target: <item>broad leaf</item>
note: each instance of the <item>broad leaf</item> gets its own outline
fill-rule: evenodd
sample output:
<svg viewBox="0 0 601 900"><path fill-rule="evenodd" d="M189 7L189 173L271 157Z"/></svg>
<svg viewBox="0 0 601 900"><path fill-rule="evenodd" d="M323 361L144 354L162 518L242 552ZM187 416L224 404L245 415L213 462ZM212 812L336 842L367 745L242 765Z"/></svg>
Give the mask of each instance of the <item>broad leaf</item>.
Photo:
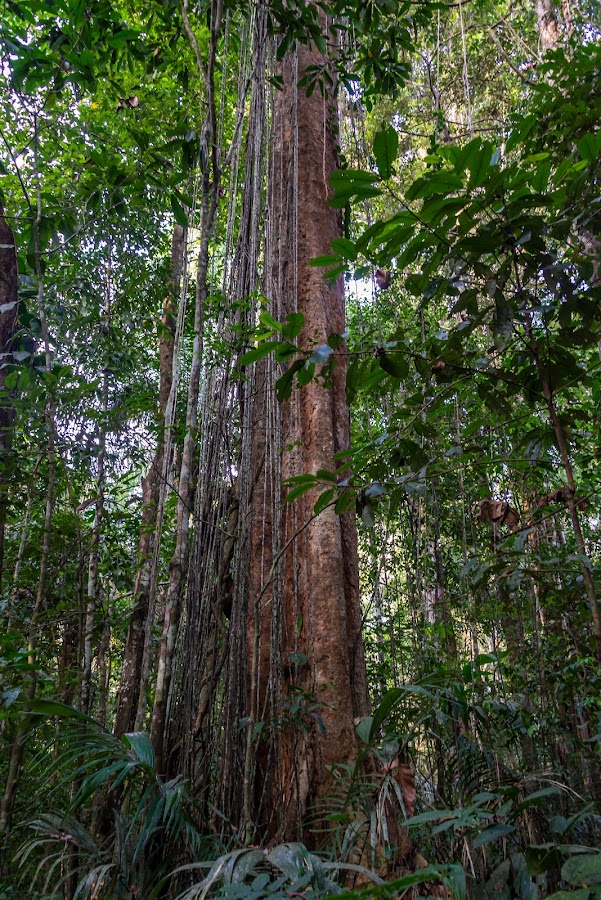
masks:
<svg viewBox="0 0 601 900"><path fill-rule="evenodd" d="M386 180L391 177L393 169L393 165L397 157L398 149L398 135L393 126L390 126L377 132L374 141L374 154L378 170L382 178Z"/></svg>

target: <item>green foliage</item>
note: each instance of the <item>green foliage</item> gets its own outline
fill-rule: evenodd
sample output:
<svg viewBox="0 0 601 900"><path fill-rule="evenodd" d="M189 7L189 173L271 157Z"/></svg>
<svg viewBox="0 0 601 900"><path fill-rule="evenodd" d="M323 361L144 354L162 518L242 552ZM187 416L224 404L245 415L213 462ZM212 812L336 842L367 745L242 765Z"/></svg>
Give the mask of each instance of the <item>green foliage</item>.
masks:
<svg viewBox="0 0 601 900"><path fill-rule="evenodd" d="M269 3L264 10L278 61L299 42L317 47L328 59L309 67L299 85L309 93L334 86L348 109L337 133L345 159L331 180L331 205L342 212L345 233L311 263L331 282L344 274L349 289L348 332L315 338L299 312L279 322L261 296L231 302L219 286L236 242L231 223L243 218L248 123L234 117L253 106L237 75L254 6L225 2L226 34L218 40L213 76L219 109L205 126L206 88L177 3L26 2L6 4L0 29L3 203L19 247L19 323L1 397L16 414L11 450L1 458L5 530L1 610L9 626L0 636L0 722L6 747L28 736L16 819L31 828L17 855L24 891L79 896L349 897L393 896L441 881L456 898L599 896L601 684L583 575L599 590L598 520L601 394L597 343L601 327L599 168L601 157L599 12L584 2L562 26L566 43L537 63L534 4L406 2ZM326 469L295 475L285 486L288 505L310 493L313 515L354 510L358 516L365 637L371 687L380 704L357 726L362 748L357 764L336 770L332 794L309 822L334 849L328 859L296 843L262 849L237 846L237 830L205 796L191 798L200 761L186 761L186 776L161 777L146 731L116 737L76 709L84 639L92 642L91 705L112 720L136 573L142 475L165 428L157 401L162 306L170 276L169 239L174 221L197 240L213 150L223 151L240 127L243 147L222 166L233 187L211 233L212 288L203 305L203 378L219 366L234 406L228 453L216 466L225 479L241 470L241 403L249 366L273 376L280 403L315 379L328 390L335 367L345 365L354 437ZM432 863L384 885L369 868L349 861L362 840L374 867L380 842L392 858L393 817ZM187 413L185 392L195 328L190 307L183 316L172 443L179 458ZM278 724L301 734L325 728L314 695L299 689L291 693ZM94 543L101 439L106 445L97 565L99 590L90 636L86 633L87 578ZM176 529L177 485L168 498L156 555L158 584L167 582ZM389 759L391 746L417 773L416 810L410 815ZM201 59L206 57L214 21L207 3L188 11ZM57 451L51 531L46 529L50 432ZM220 731L218 712L229 697L217 671L209 730ZM485 519L482 502L504 502L517 518L514 531L507 516ZM568 499L559 433L564 435L577 493ZM203 528L206 514L201 471L191 528ZM49 538L47 590L36 600L45 538ZM586 552L578 543L566 500L575 501ZM368 889L345 890L354 874L374 881ZM389 274L376 290L367 284L374 268ZM44 353L41 313L48 327L50 367ZM254 722L257 742L274 723ZM295 651L288 663L303 668L308 657ZM106 675L102 681L100 648L106 637ZM199 445L208 435L204 418L198 426ZM193 736L200 757L207 735ZM34 687L38 700L22 703Z"/></svg>
<svg viewBox="0 0 601 900"><path fill-rule="evenodd" d="M385 883L375 874L363 866L335 861L329 862L310 852L300 843L285 843L276 846L268 852L253 848L232 851L213 862L205 878L179 895L177 900L192 900L201 896L234 897L238 900L289 897L291 893L299 893L312 898L335 896L348 900L359 900L370 897L390 897L415 885L440 881L451 889L451 897L462 900L466 897L462 869L458 866L433 866ZM346 873L359 874L372 880L375 885L363 889L345 890L337 880ZM210 867L205 862L177 870L173 874L199 867Z"/></svg>
<svg viewBox="0 0 601 900"><path fill-rule="evenodd" d="M183 848L190 854L197 854L203 845L203 840L194 823L191 802L183 779L179 777L166 781L156 774L153 749L147 732L136 732L117 738L76 709L54 701L36 700L27 705L37 721L53 717L60 722L60 738L54 761L54 780L50 797L64 812L49 812L36 816L26 825L35 835L22 843L16 857L19 866L25 868L33 858L40 858L32 880L45 892L58 892L71 877L78 881L75 896L105 898L121 896L124 889L148 894L162 874L157 858L157 848ZM101 804L108 804L114 821L110 824L108 835L100 830L97 815ZM34 767L44 773L48 748L40 747ZM77 818L78 814L86 817L90 801L96 811L90 827Z"/></svg>
<svg viewBox="0 0 601 900"><path fill-rule="evenodd" d="M213 862L205 878L180 895L181 900L188 900L205 895L235 897L241 900L245 898L280 897L289 896L290 892L302 892L316 898L342 893L336 879L326 873L332 869L335 876L340 869L353 869L369 875L369 871L361 866L355 867L326 862L299 843L278 844L269 852L256 849L240 849L232 851ZM374 875L374 881L381 881Z"/></svg>
<svg viewBox="0 0 601 900"><path fill-rule="evenodd" d="M482 693L479 689L472 696L466 684L453 682L451 673L442 671L416 684L407 684L386 694L372 717L365 721L364 736L372 746L399 746L416 759L429 740L440 742L443 753L453 747L454 761L446 764L446 776L454 783L457 806L444 808L438 806L404 819L404 827L420 835L419 845L425 853L429 847L439 855L444 841L470 846L470 859L475 860L480 852L486 855L493 870L487 879L475 878L475 896L479 898L502 896L528 899L546 895L540 885L596 885L599 877L599 855L590 853L591 847L573 842L577 833L594 842L599 818L591 814L591 805L580 809L568 819L552 814L558 803L564 803L571 793L566 786L533 777L519 778L515 772L511 780L501 783L498 778L512 774L503 767L503 740L515 740L512 708L504 710L502 702L490 700L479 701ZM548 840L537 845L531 840L534 821L537 833L546 828ZM433 791L430 785L422 796L423 800ZM584 822L591 826L590 831L581 827ZM481 662L488 664L498 661L488 659ZM545 786L536 789L537 781Z"/></svg>

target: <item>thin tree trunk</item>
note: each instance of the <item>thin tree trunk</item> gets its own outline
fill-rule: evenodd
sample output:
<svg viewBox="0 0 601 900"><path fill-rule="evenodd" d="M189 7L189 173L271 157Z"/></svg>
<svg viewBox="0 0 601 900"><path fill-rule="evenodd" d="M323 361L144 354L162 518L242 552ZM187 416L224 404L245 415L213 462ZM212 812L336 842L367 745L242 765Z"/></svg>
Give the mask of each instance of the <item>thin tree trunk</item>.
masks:
<svg viewBox="0 0 601 900"><path fill-rule="evenodd" d="M591 614L597 661L601 666L601 618L596 589L592 574L592 563L588 554L581 525L576 494L576 485L566 437L555 404L553 391L546 368L541 359L537 342L534 335L531 322L526 320L526 333L530 349L536 366L543 395L547 405L549 420L554 432L557 446L559 451L566 480L567 488L565 492L566 504L569 513L579 558L579 565Z"/></svg>
<svg viewBox="0 0 601 900"><path fill-rule="evenodd" d="M200 383L202 364L205 303L209 293L208 274L211 241L219 199L221 168L218 151L214 77L217 47L221 32L223 9L221 0L217 0L212 5L210 46L206 72L207 110L203 131L211 151L211 165L205 169L202 179L201 231L197 273L193 352L187 402L186 427L179 478L176 536L176 548L170 563L164 619L158 659L154 703L151 718L151 736L157 762L157 770L162 772L166 717L180 615L182 594L188 565L190 542L190 521L193 505L193 486L192 475L196 445ZM145 697L141 692L136 727L141 727L145 710ZM149 660L144 673L147 681Z"/></svg>
<svg viewBox="0 0 601 900"><path fill-rule="evenodd" d="M88 715L90 711L94 628L98 598L98 589L99 585L98 566L104 505L106 438L106 418L108 409L109 387L109 369L105 366L103 374L102 392L101 421L97 462L95 513L92 529L88 568L86 613L85 617L82 668L80 690L80 709ZM110 319L112 267L111 262L112 244L109 238L107 250L107 268L105 286L104 307L102 319L103 332L108 331Z"/></svg>
<svg viewBox="0 0 601 900"><path fill-rule="evenodd" d="M147 621L150 601L152 568L155 549L157 519L162 479L165 466L165 449L166 431L164 427L159 436L153 461L146 475L142 479L142 513L138 547L139 564L133 591L135 605L130 618L123 659L114 730L116 735L121 735L134 729L139 697ZM163 425L165 425L173 379L175 320L175 310L181 277L185 233L183 228L176 224L173 230L170 281L163 308L159 342L160 371L159 394L159 411Z"/></svg>
<svg viewBox="0 0 601 900"><path fill-rule="evenodd" d="M110 648L112 629L112 624L113 607L111 602L106 612L101 640L99 645L97 658L98 678L99 683L98 690L98 706L96 715L96 719L102 727L106 726L108 700L111 670L111 659Z"/></svg>
<svg viewBox="0 0 601 900"><path fill-rule="evenodd" d="M566 437L556 410L553 392L547 373L539 354L538 345L533 333L531 321L527 320L526 331L530 347L537 369L541 386L548 410L550 422L553 428L567 483L566 502L570 517L580 560L580 567L592 618L597 660L601 665L601 618L596 590L592 575L592 566L588 556L582 530L575 493L576 486ZM537 20L542 51L557 49L559 41L559 26L552 0L536 0ZM569 16L569 2L563 5L567 28L571 29L571 20ZM590 255L594 259L598 256L599 246L593 247ZM582 239L585 246L585 252L589 252L586 232ZM593 272L593 287L597 280L597 270Z"/></svg>
<svg viewBox="0 0 601 900"><path fill-rule="evenodd" d="M3 207L0 202L0 393L5 391L5 379L9 364L14 361L12 354L14 335L18 325L18 278L16 245L12 231L5 220ZM3 575L5 522L8 499L7 491L10 481L12 434L15 418L15 410L8 396L0 399L0 592L2 587Z"/></svg>
<svg viewBox="0 0 601 900"><path fill-rule="evenodd" d="M28 663L30 667L30 681L26 694L28 700L34 700L37 683L35 670L38 621L46 596L49 563L50 559L51 528L54 505L56 470L55 436L56 432L53 400L51 396L47 401L45 413L47 428L47 454L48 474L43 535L36 595L28 630ZM33 225L37 287L37 305L43 344L46 371L51 372L52 360L50 337L45 310L44 291L39 231L42 214L41 187L37 163L38 141L38 125L36 116L34 123L34 170L37 198L36 213ZM8 774L0 810L0 834L7 832L10 827L29 728L25 722L20 728L11 749Z"/></svg>
<svg viewBox="0 0 601 900"><path fill-rule="evenodd" d="M75 678L78 644L78 624L75 614L63 625L60 648L60 654L58 659L57 688L58 696L62 702L68 705L72 705L76 692L77 683Z"/></svg>
<svg viewBox="0 0 601 900"><path fill-rule="evenodd" d="M206 277L208 262L208 234L203 230L201 251L199 257L194 325L194 337L186 416L186 428L178 481L178 498L176 532L176 547L169 566L169 580L167 590L163 628L159 655L155 699L152 716L151 732L157 758L162 755L167 697L178 622L181 596L188 558L190 518L192 510L192 472L196 440L197 413L202 357L202 333L206 295ZM141 728L146 708L146 691L140 690L135 729ZM143 663L142 686L147 686L151 659L147 653Z"/></svg>

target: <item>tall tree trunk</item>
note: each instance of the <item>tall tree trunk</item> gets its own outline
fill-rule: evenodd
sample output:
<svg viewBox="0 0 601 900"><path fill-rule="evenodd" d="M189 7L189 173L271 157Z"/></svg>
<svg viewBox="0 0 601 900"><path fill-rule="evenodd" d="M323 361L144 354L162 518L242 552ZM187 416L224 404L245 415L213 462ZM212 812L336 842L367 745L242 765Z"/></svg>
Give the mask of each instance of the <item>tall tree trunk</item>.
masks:
<svg viewBox="0 0 601 900"><path fill-rule="evenodd" d="M18 321L18 278L16 246L13 234L5 219L2 205L0 203L0 391L3 395L6 389L4 385L8 365L14 361L12 356L13 340ZM0 400L0 591L2 587L4 552L4 538L6 511L8 499L7 493L10 480L10 454L12 442L12 430L16 412L10 401L10 397L2 396Z"/></svg>
<svg viewBox="0 0 601 900"><path fill-rule="evenodd" d="M29 683L26 694L28 700L34 700L37 686L36 664L37 660L37 640L40 615L46 598L51 545L51 530L55 496L56 467L56 428L53 396L49 396L45 410L47 437L46 453L48 470L43 534L36 594L28 629L28 647ZM44 351L45 369L49 373L52 368L52 356L49 327L46 316L39 231L42 213L41 185L38 166L38 124L36 115L34 122L34 169L37 201L33 226L37 288L37 307ZM4 794L0 807L0 835L10 829L29 729L28 722L23 722L12 745Z"/></svg>
<svg viewBox="0 0 601 900"><path fill-rule="evenodd" d="M559 38L559 26L552 0L536 0L536 9L537 21L541 50L543 54L550 50L557 49Z"/></svg>
<svg viewBox="0 0 601 900"><path fill-rule="evenodd" d="M212 0L210 17L210 39L206 70L203 66L197 42L187 17L187 5L184 12L184 21L196 55L200 74L204 76L206 95L206 112L202 130L210 155L210 164L203 168L201 183L201 229L197 268L193 349L187 401L185 433L179 479L175 552L170 562L163 628L158 657L155 696L151 718L151 736L155 752L157 769L162 772L166 720L183 591L188 568L190 544L190 521L193 508L194 486L193 471L197 450L198 408L203 357L205 305L209 292L209 269L211 241L219 202L222 168L220 155L215 92L215 71L217 52L223 21L223 0ZM143 716L142 703L144 699L141 693L135 728L141 727Z"/></svg>
<svg viewBox="0 0 601 900"><path fill-rule="evenodd" d="M591 615L597 662L601 665L601 614L596 586L593 577L593 566L588 553L581 524L576 491L576 483L567 438L557 410L553 388L550 382L547 369L540 355L538 344L529 315L525 322L527 342L535 363L542 391L547 407L550 423L553 429L556 443L561 459L566 481L565 500L570 517L579 559L579 565Z"/></svg>
<svg viewBox="0 0 601 900"><path fill-rule="evenodd" d="M165 453L165 430L159 434L154 458L146 475L142 479L142 513L138 547L139 567L136 576L133 593L135 605L130 619L124 653L114 729L116 736L133 730L138 704L144 651L146 624L150 599L152 560L155 547L157 515ZM159 344L160 368L159 397L159 413L163 424L171 390L175 325L174 315L181 277L184 246L184 229L176 224L173 230L170 281L163 307Z"/></svg>
<svg viewBox="0 0 601 900"><path fill-rule="evenodd" d="M87 595L85 621L84 625L82 667L80 689L80 708L85 714L90 714L92 678L93 645L94 629L98 601L99 579L98 567L104 507L106 440L106 418L108 409L109 389L109 368L105 365L103 373L101 412L102 416L98 444L95 513L92 529L88 563ZM112 243L109 238L107 249L107 265L105 282L104 305L102 313L102 331L107 333L110 325L112 281Z"/></svg>
<svg viewBox="0 0 601 900"><path fill-rule="evenodd" d="M111 647L112 624L113 608L112 603L109 603L105 616L102 635L99 646L97 657L98 679L99 683L98 690L98 705L96 713L96 719L102 727L106 727L107 712L111 670L111 655L110 651Z"/></svg>
<svg viewBox="0 0 601 900"><path fill-rule="evenodd" d="M314 518L311 510L321 490L314 489L294 504L281 507L283 492L277 469L281 457L281 478L336 467L333 455L349 445L350 422L345 390L346 367L342 354L337 360L330 388L314 380L283 405L277 446L270 425L279 414L274 405L273 385L266 366L258 371L254 428L254 492L252 505L250 630L251 634L251 732L260 721L273 727L272 746L257 756L254 780L247 755L245 814L248 827L254 789L254 825L289 839L302 833L302 818L331 788L330 765L353 762L358 752L353 717L367 713L368 703L358 590L357 538L353 514L336 515L331 506ZM323 61L316 50L298 46L298 57L289 52L280 69L286 88L275 92L270 199L270 225L273 243L272 312L280 318L297 311L305 316L301 345L324 344L330 334L344 332L344 286L341 278L331 286L308 261L330 251L332 240L341 236L341 214L328 206L328 177L338 166L335 135L337 120L333 103L317 90L309 97L295 85L307 67Z"/></svg>
<svg viewBox="0 0 601 900"><path fill-rule="evenodd" d="M193 505L193 469L195 450L202 356L204 305L207 296L206 279L208 264L209 236L204 228L201 240L202 245L199 256L194 324L194 335L193 350L186 415L186 429L179 473L176 531L176 547L170 562L163 628L159 652L155 699L151 720L151 731L158 769L162 772L162 751L167 703L178 624L181 599L188 564L190 521ZM136 722L136 729L142 726L146 706L145 693L140 692ZM145 659L143 669L143 681L147 684L150 659Z"/></svg>

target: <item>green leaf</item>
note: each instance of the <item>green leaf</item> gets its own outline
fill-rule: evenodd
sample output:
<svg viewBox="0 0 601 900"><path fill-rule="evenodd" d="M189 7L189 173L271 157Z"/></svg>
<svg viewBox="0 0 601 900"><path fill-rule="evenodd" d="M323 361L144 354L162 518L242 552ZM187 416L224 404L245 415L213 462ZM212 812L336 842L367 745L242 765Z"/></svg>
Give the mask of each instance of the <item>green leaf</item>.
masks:
<svg viewBox="0 0 601 900"><path fill-rule="evenodd" d="M299 334L304 324L305 318L302 313L296 312L298 313L291 313L286 316L286 320L281 330L284 337L291 341L295 339Z"/></svg>
<svg viewBox="0 0 601 900"><path fill-rule="evenodd" d="M383 179L387 180L391 177L393 169L393 165L397 157L398 151L398 134L392 125L377 132L375 136L373 148L377 167L380 174Z"/></svg>
<svg viewBox="0 0 601 900"><path fill-rule="evenodd" d="M578 151L582 159L591 162L598 160L601 150L601 139L599 134L588 133L581 138L577 143Z"/></svg>
<svg viewBox="0 0 601 900"><path fill-rule="evenodd" d="M252 848L248 849L244 848L232 852L232 856L223 870L223 884L230 884L242 883L255 867L259 865L264 859L263 851Z"/></svg>
<svg viewBox="0 0 601 900"><path fill-rule="evenodd" d="M473 841L474 848L477 848L498 839L506 836L516 831L515 826L508 824L496 824L476 835Z"/></svg>
<svg viewBox="0 0 601 900"><path fill-rule="evenodd" d="M138 760L150 768L154 768L155 760L155 756L150 737L146 732L134 732L125 734L121 738L124 745L133 751Z"/></svg>
<svg viewBox="0 0 601 900"><path fill-rule="evenodd" d="M378 359L380 367L388 374L397 379L402 380L408 376L409 372L409 366L405 356L398 353L391 354L381 349L378 352Z"/></svg>
<svg viewBox="0 0 601 900"><path fill-rule="evenodd" d="M334 508L336 514L339 515L347 510L355 504L355 493L352 491L343 491L336 501Z"/></svg>
<svg viewBox="0 0 601 900"><path fill-rule="evenodd" d="M111 35L106 39L108 46L116 48L117 47L124 46L127 42L137 40L140 35L136 30L125 28Z"/></svg>
<svg viewBox="0 0 601 900"><path fill-rule="evenodd" d="M323 277L328 283L333 284L340 275L344 272L346 268L344 264L341 264L324 272Z"/></svg>
<svg viewBox="0 0 601 900"><path fill-rule="evenodd" d="M304 362L300 359L301 365L298 370L297 379L299 385L304 386L310 383L314 376L315 372L315 363L311 362L308 360Z"/></svg>
<svg viewBox="0 0 601 900"><path fill-rule="evenodd" d="M564 890L548 895L547 900L589 900L589 889L579 889L572 891L564 891Z"/></svg>
<svg viewBox="0 0 601 900"><path fill-rule="evenodd" d="M295 345L286 342L282 342L274 349L274 356L277 362L283 362L296 354L298 349Z"/></svg>
<svg viewBox="0 0 601 900"><path fill-rule="evenodd" d="M394 707L407 695L403 688L394 688L387 692L374 712L370 735L370 741L374 740L378 733L380 728Z"/></svg>
<svg viewBox="0 0 601 900"><path fill-rule="evenodd" d="M303 359L296 359L286 371L276 382L276 395L279 402L283 402L291 397L292 390L293 378L295 373L299 373L304 368L305 362Z"/></svg>
<svg viewBox="0 0 601 900"><path fill-rule="evenodd" d="M306 484L312 485L317 483L317 475L307 473L289 477L285 481L285 485Z"/></svg>
<svg viewBox="0 0 601 900"><path fill-rule="evenodd" d="M601 884L601 853L594 853L575 856L567 860L562 868L561 874L563 880L576 885L592 885Z"/></svg>
<svg viewBox="0 0 601 900"><path fill-rule="evenodd" d="M75 718L93 725L98 729L98 726L94 719L66 704L57 701L40 699L36 700L27 701L26 708L30 711L37 714L47 716L57 716L63 718Z"/></svg>
<svg viewBox="0 0 601 900"><path fill-rule="evenodd" d="M345 238L339 238L332 240L331 245L333 250L341 257L346 260L354 261L357 259L358 253L356 248L353 242Z"/></svg>
<svg viewBox="0 0 601 900"><path fill-rule="evenodd" d="M382 191L373 184L379 180L379 176L361 170L341 169L334 172L330 177L330 183L334 190L334 194L328 201L333 208L342 208L353 199L361 200L380 195Z"/></svg>
<svg viewBox="0 0 601 900"><path fill-rule="evenodd" d="M238 358L238 366L247 366L265 356L266 356L277 348L281 346L281 342L277 341L270 341L259 344L260 345L247 351Z"/></svg>
<svg viewBox="0 0 601 900"><path fill-rule="evenodd" d="M462 900L466 897L465 876L462 866L458 865L433 865L425 867L395 880L387 882L383 886L375 885L363 890L348 890L337 895L338 900L372 900L370 898L403 896L410 887L417 884L440 881L451 886L453 900Z"/></svg>
<svg viewBox="0 0 601 900"><path fill-rule="evenodd" d="M367 744L370 740L371 727L373 719L370 715L365 717L361 718L359 722L356 726L356 730L359 737L362 742Z"/></svg>
<svg viewBox="0 0 601 900"><path fill-rule="evenodd" d="M482 186L485 182L491 170L491 160L493 149L491 144L487 142L483 142L479 139L476 139L469 143L465 149L468 151L465 161L465 168L469 169L470 175L468 185L470 189Z"/></svg>
<svg viewBox="0 0 601 900"><path fill-rule="evenodd" d="M451 824L459 818L460 811L444 809L442 810L431 810L404 820L403 825L407 827L413 827L434 822L438 822L443 821Z"/></svg>
<svg viewBox="0 0 601 900"><path fill-rule="evenodd" d="M338 477L338 472L324 469L320 469L315 473L315 477L322 480L336 484Z"/></svg>
<svg viewBox="0 0 601 900"><path fill-rule="evenodd" d="M312 483L306 483L297 485L289 491L287 493L284 502L287 503L291 503L299 497L303 495L314 486Z"/></svg>
<svg viewBox="0 0 601 900"><path fill-rule="evenodd" d="M423 177L414 182L406 193L407 199L411 200L429 197L436 194L445 194L454 193L462 189L464 184L463 179L458 175L452 172L446 170L442 170Z"/></svg>
<svg viewBox="0 0 601 900"><path fill-rule="evenodd" d="M527 808L534 805L538 805L540 800L552 796L556 796L562 792L558 787L550 786L549 787L543 788L528 795L524 799L517 807L520 810Z"/></svg>
<svg viewBox="0 0 601 900"><path fill-rule="evenodd" d="M298 651L300 652L291 652L288 654L289 662L293 665L299 666L303 666L307 664L307 657L305 653Z"/></svg>
<svg viewBox="0 0 601 900"><path fill-rule="evenodd" d="M174 193L172 194L170 199L172 212L177 223L182 227L186 228L188 225L188 219L185 211L179 200Z"/></svg>
<svg viewBox="0 0 601 900"><path fill-rule="evenodd" d="M268 311L264 311L259 314L258 318L260 323L273 331L281 332L283 328L282 324L277 321Z"/></svg>
<svg viewBox="0 0 601 900"><path fill-rule="evenodd" d="M21 687L14 687L2 691L1 698L3 703L6 708L9 708L13 704L20 694L22 689Z"/></svg>
<svg viewBox="0 0 601 900"><path fill-rule="evenodd" d="M289 879L296 879L305 874L312 869L310 859L310 855L306 849L302 844L294 843L285 843L277 846L268 854L267 858L270 863L281 870Z"/></svg>
<svg viewBox="0 0 601 900"><path fill-rule="evenodd" d="M530 844L526 849L526 860L531 875L541 875L551 869L558 869L562 861L562 857L559 851L557 844Z"/></svg>
<svg viewBox="0 0 601 900"><path fill-rule="evenodd" d="M314 258L309 261L309 265L313 267L324 267L333 266L340 262L340 256L332 254L324 254L326 255L321 255Z"/></svg>
<svg viewBox="0 0 601 900"><path fill-rule="evenodd" d="M324 491L318 498L314 505L314 512L316 515L323 511L332 501L336 493L336 488L331 488Z"/></svg>

